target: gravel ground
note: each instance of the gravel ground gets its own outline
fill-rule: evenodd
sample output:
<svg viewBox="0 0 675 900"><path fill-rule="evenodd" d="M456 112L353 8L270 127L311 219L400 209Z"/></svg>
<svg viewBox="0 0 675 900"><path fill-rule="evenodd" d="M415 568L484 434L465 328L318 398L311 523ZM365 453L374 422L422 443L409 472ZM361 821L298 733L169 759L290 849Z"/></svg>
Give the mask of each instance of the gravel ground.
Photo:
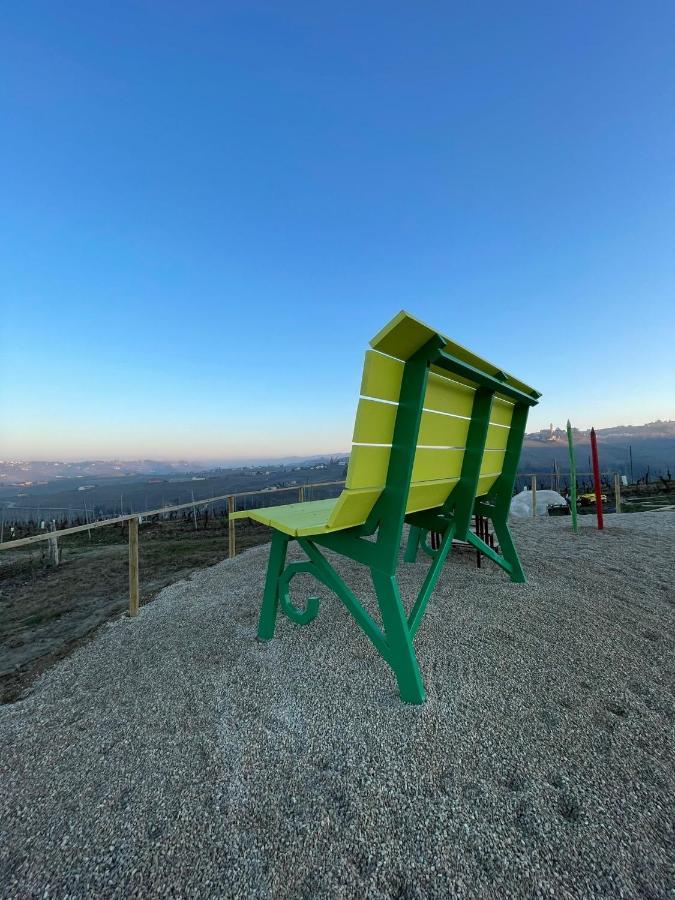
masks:
<svg viewBox="0 0 675 900"><path fill-rule="evenodd" d="M673 580L675 512L608 516L603 534L585 517L577 537L565 519L515 523L514 532L530 582L515 586L490 562L476 570L473 554L459 552L447 565L416 641L429 701L420 708L400 704L390 672L335 598L326 595L317 621L302 629L280 617L276 640L263 646L253 639L268 548L254 549L168 588L134 620L121 619L47 673L24 700L0 709L0 893L5 897L183 896L305 898L494 896L665 897L675 893L675 701L675 591ZM341 559L337 566L360 594L372 599L362 568ZM421 582L426 565L404 566L401 589L409 599ZM293 581L297 598L311 582L304 574Z"/></svg>

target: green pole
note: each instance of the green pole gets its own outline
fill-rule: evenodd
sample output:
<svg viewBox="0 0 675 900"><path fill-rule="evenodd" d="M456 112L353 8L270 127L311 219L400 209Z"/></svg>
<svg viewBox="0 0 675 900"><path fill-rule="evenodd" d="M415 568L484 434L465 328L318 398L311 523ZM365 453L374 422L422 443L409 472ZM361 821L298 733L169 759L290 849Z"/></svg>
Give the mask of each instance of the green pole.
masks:
<svg viewBox="0 0 675 900"><path fill-rule="evenodd" d="M571 424L569 420L567 422L567 430L568 446L570 462L570 501L573 530L577 534L576 474L576 469L575 456Z"/></svg>

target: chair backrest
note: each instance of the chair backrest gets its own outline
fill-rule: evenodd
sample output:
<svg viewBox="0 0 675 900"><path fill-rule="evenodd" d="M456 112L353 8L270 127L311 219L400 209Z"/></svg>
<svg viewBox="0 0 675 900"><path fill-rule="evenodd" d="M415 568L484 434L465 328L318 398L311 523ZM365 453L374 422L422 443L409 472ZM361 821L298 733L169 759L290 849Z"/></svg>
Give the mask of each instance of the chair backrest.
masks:
<svg viewBox="0 0 675 900"><path fill-rule="evenodd" d="M328 523L329 527L345 527L364 523L385 488L405 362L437 332L402 311L374 338L366 354L346 484ZM445 504L460 480L477 385L468 378L432 368L428 377L406 509L407 513L438 508ZM475 496L486 495L502 472L514 407L514 401L496 392L493 398L489 424ZM532 397L531 403L535 403L539 393L459 345L443 337L446 352L479 372L501 380Z"/></svg>

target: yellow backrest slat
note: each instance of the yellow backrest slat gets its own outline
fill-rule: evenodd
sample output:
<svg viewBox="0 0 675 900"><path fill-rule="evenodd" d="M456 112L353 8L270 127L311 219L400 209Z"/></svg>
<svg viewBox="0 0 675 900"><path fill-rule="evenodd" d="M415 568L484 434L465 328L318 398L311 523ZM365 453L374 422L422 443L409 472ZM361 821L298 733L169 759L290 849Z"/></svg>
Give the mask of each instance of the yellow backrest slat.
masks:
<svg viewBox="0 0 675 900"><path fill-rule="evenodd" d="M369 349L366 354L361 386L361 396L398 403L404 366L402 362ZM436 411L467 417L471 417L475 388L458 382L431 371L429 375L424 407Z"/></svg>
<svg viewBox="0 0 675 900"><path fill-rule="evenodd" d="M476 491L476 497L484 496L487 493L499 476L496 474L482 476L480 477Z"/></svg>
<svg viewBox="0 0 675 900"><path fill-rule="evenodd" d="M514 409L513 404L495 395L493 401L490 419L491 423L499 424L505 426L510 426Z"/></svg>
<svg viewBox="0 0 675 900"><path fill-rule="evenodd" d="M418 445L424 446L465 448L470 420L425 410L422 414L418 439Z"/></svg>
<svg viewBox="0 0 675 900"><path fill-rule="evenodd" d="M390 455L390 446L353 445L350 457L345 488L350 489L377 488L382 489L385 484Z"/></svg>
<svg viewBox="0 0 675 900"><path fill-rule="evenodd" d="M346 483L346 489L382 488L385 486L391 448L387 446L361 445L353 445ZM456 478L460 476L464 453L464 449L417 447L413 468L412 483ZM503 455L504 451L493 451ZM489 474L495 470L490 467Z"/></svg>
<svg viewBox="0 0 675 900"><path fill-rule="evenodd" d="M382 488L371 488L362 490L347 489L343 490L326 525L329 529L350 527L363 524L366 520L382 491Z"/></svg>
<svg viewBox="0 0 675 900"><path fill-rule="evenodd" d="M425 408L441 412L471 418L475 389L434 373L430 373L428 381L424 404Z"/></svg>
<svg viewBox="0 0 675 900"><path fill-rule="evenodd" d="M416 512L421 510L432 509L442 506L448 498L458 483L459 479L450 479L441 481L412 483L409 493L406 508L407 513Z"/></svg>
<svg viewBox="0 0 675 900"><path fill-rule="evenodd" d="M493 424L489 424L486 440L485 450L502 450L506 448L508 438L510 430L509 428Z"/></svg>
<svg viewBox="0 0 675 900"><path fill-rule="evenodd" d="M388 444L392 443L398 405L377 401L362 396L358 404L353 437L353 442L357 444ZM454 447L465 447L470 420L427 410L423 410L418 439L418 445Z"/></svg>
<svg viewBox="0 0 675 900"><path fill-rule="evenodd" d="M480 471L480 475L497 475L501 473L505 454L505 450L485 450Z"/></svg>
<svg viewBox="0 0 675 900"><path fill-rule="evenodd" d="M353 436L353 442L357 444L391 444L393 435L398 406L390 403L385 403L362 397L358 404Z"/></svg>
<svg viewBox="0 0 675 900"><path fill-rule="evenodd" d="M372 350L367 350L365 357L361 388L361 395L382 400L398 402L399 398L404 365L401 361L383 355Z"/></svg>
<svg viewBox="0 0 675 900"><path fill-rule="evenodd" d="M503 370L459 344L438 333L435 329L415 318L405 311L400 311L370 342L372 348L401 360L407 360L426 343L438 334L444 342L444 352L494 377L503 376ZM508 374L508 385L538 398L539 394L528 385Z"/></svg>
<svg viewBox="0 0 675 900"><path fill-rule="evenodd" d="M454 478L460 476L464 453L464 449L429 448L417 447L413 467L412 482L424 482L428 481Z"/></svg>

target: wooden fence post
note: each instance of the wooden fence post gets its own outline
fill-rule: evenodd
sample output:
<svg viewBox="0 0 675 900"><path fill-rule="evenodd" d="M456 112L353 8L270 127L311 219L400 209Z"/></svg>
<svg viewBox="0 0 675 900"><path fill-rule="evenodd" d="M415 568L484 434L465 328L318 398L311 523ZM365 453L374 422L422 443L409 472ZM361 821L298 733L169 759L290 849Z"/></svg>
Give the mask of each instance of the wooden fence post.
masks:
<svg viewBox="0 0 675 900"><path fill-rule="evenodd" d="M129 528L128 546L129 552L129 616L134 617L138 615L139 611L139 559L138 544L139 522L138 518L134 518L129 520L128 524Z"/></svg>
<svg viewBox="0 0 675 900"><path fill-rule="evenodd" d="M537 479L536 475L532 475L531 478L532 509L532 515L535 519L537 515L536 505L537 489Z"/></svg>
<svg viewBox="0 0 675 900"><path fill-rule="evenodd" d="M621 513L621 478L619 474L615 474L614 479L615 501L615 509L616 513Z"/></svg>
<svg viewBox="0 0 675 900"><path fill-rule="evenodd" d="M86 501L85 499L84 501L84 505L85 523L87 524L89 523L87 506ZM90 542L91 540L91 529L88 530L88 536Z"/></svg>
<svg viewBox="0 0 675 900"><path fill-rule="evenodd" d="M59 565L60 561L60 555L56 533L56 527L55 520L52 520L52 536L50 536L48 540L49 548L49 554L51 561L54 565Z"/></svg>
<svg viewBox="0 0 675 900"><path fill-rule="evenodd" d="M235 522L232 518L228 517L228 544L229 558L233 558L236 552L235 533ZM235 512L235 497L231 495L227 500L229 517Z"/></svg>

